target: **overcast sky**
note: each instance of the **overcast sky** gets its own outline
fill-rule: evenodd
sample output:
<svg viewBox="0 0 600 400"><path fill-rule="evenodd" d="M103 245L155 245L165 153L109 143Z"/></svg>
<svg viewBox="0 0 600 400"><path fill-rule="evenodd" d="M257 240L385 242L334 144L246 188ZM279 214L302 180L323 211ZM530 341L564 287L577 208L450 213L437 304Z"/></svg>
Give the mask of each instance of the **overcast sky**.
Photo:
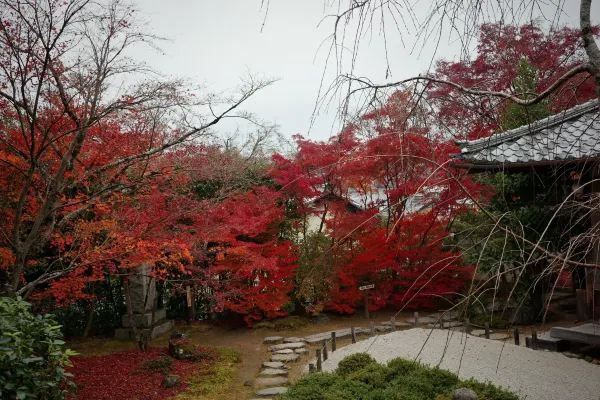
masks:
<svg viewBox="0 0 600 400"><path fill-rule="evenodd" d="M335 109L323 110L309 132L311 117L324 68L328 45L320 46L332 31L333 20L327 19L319 25L327 11L324 4L328 0L271 0L265 26L261 31L265 13L259 0L137 0L137 5L151 32L169 39L159 45L165 54L147 51L141 54L151 66L167 75L184 78L218 92L234 87L239 83L239 79L249 73L268 78L275 78L280 80L259 94L248 103L247 108L262 118L277 123L281 132L288 137L297 133L316 139L323 139L335 134L338 128L335 124ZM420 54L411 50L412 38L405 37L404 47L397 35L388 39L388 51L392 68L392 80L419 74L426 70L433 56L454 59L459 56L460 47L457 41L445 38L435 53L432 45ZM384 81L386 72L381 38L375 34L372 40L364 40L357 74L369 77L376 82ZM561 19L562 24L577 25L578 0L549 0L564 1L565 13ZM600 16L600 2L596 1L592 15L597 24ZM328 83L333 77L333 70L325 76ZM420 0L421 7L429 1Z"/></svg>

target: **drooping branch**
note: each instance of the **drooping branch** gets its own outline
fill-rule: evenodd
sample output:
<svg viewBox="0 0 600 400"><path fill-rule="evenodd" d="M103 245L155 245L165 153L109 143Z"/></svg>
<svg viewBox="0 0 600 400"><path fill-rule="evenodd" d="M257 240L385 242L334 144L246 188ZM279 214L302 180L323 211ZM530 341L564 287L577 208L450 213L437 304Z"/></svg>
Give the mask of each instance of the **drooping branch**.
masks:
<svg viewBox="0 0 600 400"><path fill-rule="evenodd" d="M367 90L375 90L375 91L393 88L400 88L410 83L423 81L427 84L436 84L449 86L465 94L476 96L483 96L500 98L508 100L523 106L528 106L536 104L542 101L552 94L573 77L582 73L586 73L590 74L594 71L594 67L590 63L585 63L577 66L569 70L554 82L546 89L532 98L528 99L524 99L510 92L487 90L467 87L451 81L436 78L429 76L420 76L407 78L402 80L385 84L377 84L373 83L367 78L362 77L360 78L344 75L343 78L351 82L357 83L361 86L354 89L349 92L346 101L353 95L359 92Z"/></svg>

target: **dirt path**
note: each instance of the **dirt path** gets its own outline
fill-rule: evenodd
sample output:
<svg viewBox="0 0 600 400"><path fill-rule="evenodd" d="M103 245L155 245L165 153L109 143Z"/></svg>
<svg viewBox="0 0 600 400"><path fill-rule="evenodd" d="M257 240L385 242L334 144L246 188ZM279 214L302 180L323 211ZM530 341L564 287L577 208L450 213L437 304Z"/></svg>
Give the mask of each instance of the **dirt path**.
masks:
<svg viewBox="0 0 600 400"><path fill-rule="evenodd" d="M356 315L352 316L333 316L326 322L310 323L305 326L292 330L279 330L263 328L257 329L237 328L231 329L215 326L209 323L199 322L190 327L184 326L179 327L189 335L190 339L200 345L216 347L228 347L237 350L241 356L241 362L237 371L235 386L229 394L229 399L237 399L242 400L252 398L254 390L249 386L260 370L262 363L268 360L267 346L263 344L263 339L268 336L282 336L286 337L295 336L301 337L316 333L355 326L367 327L369 323L364 317ZM293 365L290 371L290 378L293 382L299 375L306 362L313 356L312 352L302 356L298 362ZM372 314L372 320L377 323L389 320L393 313L389 312L381 312ZM398 320L409 317L409 313L397 316ZM346 345L345 341L341 340L339 345Z"/></svg>
<svg viewBox="0 0 600 400"><path fill-rule="evenodd" d="M215 325L209 322L197 322L190 326L177 324L176 328L186 333L192 342L202 346L215 347L227 347L237 350L241 356L241 361L237 369L235 382L225 398L236 400L245 400L253 397L254 389L249 385L256 377L263 362L268 360L267 346L263 345L263 339L268 336L302 336L355 326L367 327L369 323L361 314L351 316L331 316L328 321L315 323L311 322L304 326L294 329L279 330L266 328L252 329L242 327L230 328ZM84 355L104 354L134 348L136 343L119 341L112 339L92 338L84 340L70 341L69 346ZM313 357L312 352L302 356L298 362L293 365L290 371L290 378L293 382L298 378L302 369L309 358ZM389 320L393 312L378 312L371 315L372 320L376 323ZM152 346L166 346L168 342L168 334L153 341ZM396 320L400 320L411 317L412 313L397 315ZM350 340L340 340L340 346L345 345Z"/></svg>

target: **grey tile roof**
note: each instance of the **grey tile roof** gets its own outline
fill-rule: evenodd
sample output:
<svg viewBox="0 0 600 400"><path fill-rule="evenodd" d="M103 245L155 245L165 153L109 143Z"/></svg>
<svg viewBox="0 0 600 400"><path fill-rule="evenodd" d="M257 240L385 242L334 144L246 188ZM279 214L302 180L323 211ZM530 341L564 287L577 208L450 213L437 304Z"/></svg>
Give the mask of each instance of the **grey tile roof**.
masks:
<svg viewBox="0 0 600 400"><path fill-rule="evenodd" d="M497 166L514 164L556 162L583 159L600 156L600 114L598 106L598 100L593 100L530 124L485 138L457 143L462 152L453 156L457 159L462 160L473 166Z"/></svg>

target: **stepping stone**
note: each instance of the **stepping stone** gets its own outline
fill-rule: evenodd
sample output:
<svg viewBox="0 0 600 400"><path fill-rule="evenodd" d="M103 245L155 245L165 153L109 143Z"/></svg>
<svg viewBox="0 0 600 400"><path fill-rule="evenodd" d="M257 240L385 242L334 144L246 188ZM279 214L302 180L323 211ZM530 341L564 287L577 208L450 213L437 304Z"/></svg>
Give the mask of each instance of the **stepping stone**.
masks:
<svg viewBox="0 0 600 400"><path fill-rule="evenodd" d="M286 368L285 364L283 362L277 361L266 361L268 362L263 362L262 366L265 368L275 369Z"/></svg>
<svg viewBox="0 0 600 400"><path fill-rule="evenodd" d="M269 387L271 388L267 388L259 390L255 393L256 395L261 397L266 396L275 396L283 394L287 392L288 388L286 387Z"/></svg>
<svg viewBox="0 0 600 400"><path fill-rule="evenodd" d="M270 351L275 351L285 349L292 349L301 348L305 346L305 342L294 342L292 343L284 343L271 346L269 348Z"/></svg>
<svg viewBox="0 0 600 400"><path fill-rule="evenodd" d="M283 341L285 343L290 343L303 342L305 341L304 338L296 337L287 337L289 338L284 338Z"/></svg>
<svg viewBox="0 0 600 400"><path fill-rule="evenodd" d="M463 323L458 321L444 321L443 326L439 321L435 323L430 323L426 325L426 327L431 328L441 328L446 329L458 327L463 326Z"/></svg>
<svg viewBox="0 0 600 400"><path fill-rule="evenodd" d="M285 339L281 336L270 336L264 338L263 343L268 344L272 344L279 343Z"/></svg>
<svg viewBox="0 0 600 400"><path fill-rule="evenodd" d="M289 379L286 377L263 377L261 378L257 378L254 382L255 386L260 387L267 387L280 386L289 384Z"/></svg>
<svg viewBox="0 0 600 400"><path fill-rule="evenodd" d="M396 321L395 324L396 328L406 328L411 327L414 325L411 323L409 323L401 321ZM391 326L391 321L385 321L381 323L381 325L390 326Z"/></svg>
<svg viewBox="0 0 600 400"><path fill-rule="evenodd" d="M271 361L291 362L295 361L299 358L299 354L275 354L271 356Z"/></svg>
<svg viewBox="0 0 600 400"><path fill-rule="evenodd" d="M390 325L379 325L375 326L375 331L378 332L384 332L391 331L392 329Z"/></svg>
<svg viewBox="0 0 600 400"><path fill-rule="evenodd" d="M472 330L470 334L474 336L483 337L485 336L485 330L481 329L474 329L476 330ZM490 330L490 334L494 332Z"/></svg>
<svg viewBox="0 0 600 400"><path fill-rule="evenodd" d="M506 340L510 338L510 335L509 335L505 333L491 333L490 335L490 339L495 340Z"/></svg>
<svg viewBox="0 0 600 400"><path fill-rule="evenodd" d="M300 349L296 349L293 351L297 354L303 354L308 353L308 349L304 348L298 348Z"/></svg>
<svg viewBox="0 0 600 400"><path fill-rule="evenodd" d="M288 370L280 368L280 369L267 368L260 371L259 376L283 376L288 375Z"/></svg>
<svg viewBox="0 0 600 400"><path fill-rule="evenodd" d="M294 352L294 350L290 349L280 349L282 350L278 350L274 351L274 354L293 354Z"/></svg>
<svg viewBox="0 0 600 400"><path fill-rule="evenodd" d="M434 323L438 322L438 318L437 317L425 316L420 316L418 320L419 322L419 324L423 324ZM414 318L412 320L414 323Z"/></svg>

